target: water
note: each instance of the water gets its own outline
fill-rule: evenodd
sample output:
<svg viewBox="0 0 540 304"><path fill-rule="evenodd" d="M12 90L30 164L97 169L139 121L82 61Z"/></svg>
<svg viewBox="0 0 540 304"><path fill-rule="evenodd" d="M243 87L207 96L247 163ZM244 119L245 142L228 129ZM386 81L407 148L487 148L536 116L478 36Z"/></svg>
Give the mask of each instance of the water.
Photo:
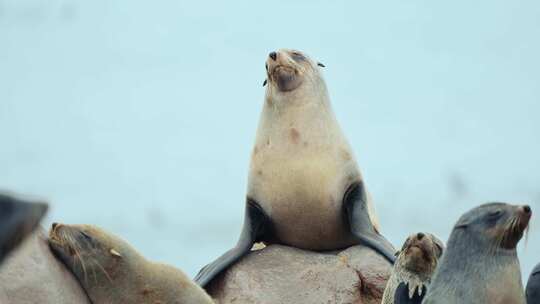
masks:
<svg viewBox="0 0 540 304"><path fill-rule="evenodd" d="M0 0L0 188L47 198L53 207L45 222L94 223L124 237L149 258L173 264L192 274L236 243L242 221L248 160L263 99L264 61L267 53L280 47L301 49L326 64L325 74L336 113L354 149L375 202L385 235L398 247L411 232L428 231L446 239L457 216L480 203L494 200L529 204L540 213L540 85L540 39L540 4L532 1L454 1L446 3L419 1L347 4L318 1L227 2L131 1L93 0ZM519 253L525 277L537 262L540 248L538 221L534 217L527 242L521 242Z"/></svg>

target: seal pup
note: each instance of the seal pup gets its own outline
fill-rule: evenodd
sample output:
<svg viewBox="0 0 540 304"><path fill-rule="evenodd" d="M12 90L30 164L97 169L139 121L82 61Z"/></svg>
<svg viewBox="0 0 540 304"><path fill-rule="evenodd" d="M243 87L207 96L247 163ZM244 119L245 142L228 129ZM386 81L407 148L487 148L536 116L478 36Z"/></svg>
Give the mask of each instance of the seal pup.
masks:
<svg viewBox="0 0 540 304"><path fill-rule="evenodd" d="M479 303L502 304L526 304L516 247L528 225L532 212L529 206L520 206L501 203L488 203L475 208L464 214L455 225L448 240L446 250L433 277L432 282L424 300L423 304L468 304Z"/></svg>
<svg viewBox="0 0 540 304"><path fill-rule="evenodd" d="M392 304L421 303L424 296L431 281L431 278L437 266L438 261L442 254L444 249L444 243L432 234L420 232L409 236L398 253L397 259L394 265L392 273L384 290L382 304Z"/></svg>
<svg viewBox="0 0 540 304"><path fill-rule="evenodd" d="M26 201L4 193L0 193L0 264L8 254L14 249L36 228L48 209L48 205L46 203Z"/></svg>
<svg viewBox="0 0 540 304"><path fill-rule="evenodd" d="M526 294L527 304L540 304L540 263L534 267L534 268L529 277L526 287Z"/></svg>
<svg viewBox="0 0 540 304"><path fill-rule="evenodd" d="M125 241L97 227L89 225L66 225L53 223L49 233L49 244L53 252L73 273L93 303L121 304L126 303L153 304L159 303L194 304L207 304L214 303L204 290L189 279L183 272L169 265L154 263L147 260Z"/></svg>
<svg viewBox="0 0 540 304"><path fill-rule="evenodd" d="M217 275L248 253L255 242L278 243L302 249L318 251L335 250L359 244L363 244L372 248L393 264L395 249L381 234L372 203L353 153L333 113L326 85L319 67L322 66L300 51L282 49L270 53L266 61L267 83L265 98L249 167L246 205L243 229L236 246L202 269L194 280L204 287Z"/></svg>

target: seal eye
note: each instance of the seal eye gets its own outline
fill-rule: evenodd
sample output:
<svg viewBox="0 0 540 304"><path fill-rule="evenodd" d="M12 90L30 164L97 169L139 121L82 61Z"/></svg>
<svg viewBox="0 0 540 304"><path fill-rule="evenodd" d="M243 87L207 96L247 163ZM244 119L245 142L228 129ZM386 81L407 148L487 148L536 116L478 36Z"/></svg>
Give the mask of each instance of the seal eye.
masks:
<svg viewBox="0 0 540 304"><path fill-rule="evenodd" d="M92 238L86 233L82 231L81 232L81 233L86 240L88 241L92 241Z"/></svg>
<svg viewBox="0 0 540 304"><path fill-rule="evenodd" d="M298 62L301 61L305 60L305 59L304 55L301 54L297 52L293 52L291 55L292 59Z"/></svg>
<svg viewBox="0 0 540 304"><path fill-rule="evenodd" d="M494 210L496 211L491 211L488 215L489 218L494 220L500 218L503 212L501 211L503 210Z"/></svg>
<svg viewBox="0 0 540 304"><path fill-rule="evenodd" d="M440 258L441 257L443 252L443 248L437 243L435 243L436 251L437 258L438 257Z"/></svg>

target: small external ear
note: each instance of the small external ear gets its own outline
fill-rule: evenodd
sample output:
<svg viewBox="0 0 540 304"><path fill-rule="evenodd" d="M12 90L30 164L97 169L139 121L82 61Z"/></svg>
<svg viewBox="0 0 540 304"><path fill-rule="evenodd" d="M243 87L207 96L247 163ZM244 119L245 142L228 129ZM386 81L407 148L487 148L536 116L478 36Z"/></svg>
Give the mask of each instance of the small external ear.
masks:
<svg viewBox="0 0 540 304"><path fill-rule="evenodd" d="M397 250L399 251L396 251L395 255L394 253L395 257L398 257L401 252L402 251Z"/></svg>
<svg viewBox="0 0 540 304"><path fill-rule="evenodd" d="M321 67L325 67L325 65L319 62L316 64Z"/></svg>
<svg viewBox="0 0 540 304"><path fill-rule="evenodd" d="M265 79L263 83L263 87L267 85L267 79Z"/></svg>
<svg viewBox="0 0 540 304"><path fill-rule="evenodd" d="M122 257L122 256L119 252L114 249L110 249L110 254L117 257Z"/></svg>

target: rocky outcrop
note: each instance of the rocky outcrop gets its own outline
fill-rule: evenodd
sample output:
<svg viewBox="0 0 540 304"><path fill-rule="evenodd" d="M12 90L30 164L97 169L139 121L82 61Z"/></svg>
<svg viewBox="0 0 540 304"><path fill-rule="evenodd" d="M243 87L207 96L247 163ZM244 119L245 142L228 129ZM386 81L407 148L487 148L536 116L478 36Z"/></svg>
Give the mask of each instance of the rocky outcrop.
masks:
<svg viewBox="0 0 540 304"><path fill-rule="evenodd" d="M387 281L390 275L392 266L386 260L371 249L361 246L354 246L340 252L331 252L325 253L306 251L290 247L278 245L272 245L257 251L253 251L216 279L209 288L209 292L218 303L275 304L280 303L311 304L345 303L366 304L379 304Z"/></svg>
<svg viewBox="0 0 540 304"><path fill-rule="evenodd" d="M48 303L63 304L88 304L90 303L84 291L69 270L64 267L52 254L49 247L45 233L42 229L38 229L34 234L28 237L20 247L10 254L0 267L0 303L5 304L44 304Z"/></svg>

